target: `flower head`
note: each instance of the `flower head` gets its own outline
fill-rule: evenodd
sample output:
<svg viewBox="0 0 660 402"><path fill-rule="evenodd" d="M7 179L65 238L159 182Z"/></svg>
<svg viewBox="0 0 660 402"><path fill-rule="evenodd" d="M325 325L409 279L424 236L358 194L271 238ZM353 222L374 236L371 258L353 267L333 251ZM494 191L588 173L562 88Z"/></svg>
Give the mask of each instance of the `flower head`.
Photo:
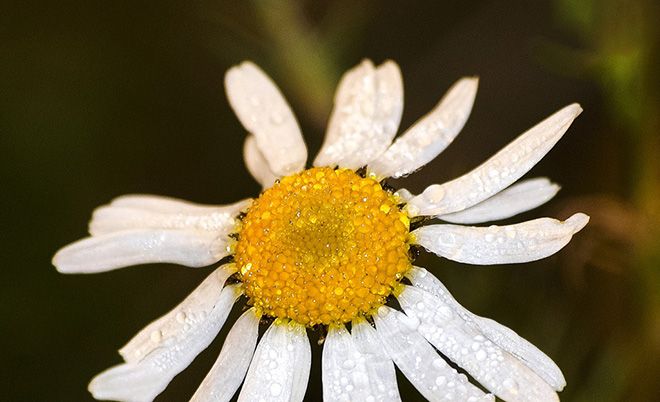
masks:
<svg viewBox="0 0 660 402"><path fill-rule="evenodd" d="M307 330L327 329L323 353L323 400L328 401L399 401L394 364L427 399L464 401L493 400L493 394L507 401L553 401L566 382L552 360L509 328L465 310L430 272L413 265L411 246L418 245L449 260L480 265L519 263L540 259L559 251L589 220L580 212L562 222L548 217L506 226L465 226L507 218L541 205L555 195L559 187L543 177L516 182L552 148L582 109L576 104L565 107L526 132L474 170L442 185L431 185L418 195L386 186L383 179L408 175L433 159L449 145L466 122L476 96L477 78L463 78L451 87L436 107L395 140L403 105L403 86L398 66L390 60L377 67L367 60L345 74L340 82L325 141L311 168L306 169L307 152L297 121L276 85L254 64L246 62L227 71L225 84L230 103L248 132L243 153L248 169L264 189L257 198L222 206L201 205L152 195L125 195L95 210L89 229L91 236L61 249L52 260L60 273L100 272L143 263L166 262L198 267L224 262L177 307L142 330L119 351L125 362L96 376L88 386L95 398L129 401L151 401L215 338L239 296L245 295L248 308L232 327L217 361L191 400L198 401L228 401L243 383L238 401L301 401L305 393L312 358ZM449 365L445 358L464 369L490 393L485 393ZM270 325L258 343L259 324ZM397 299L402 311L385 304L392 298ZM428 216L448 223L426 225Z"/></svg>

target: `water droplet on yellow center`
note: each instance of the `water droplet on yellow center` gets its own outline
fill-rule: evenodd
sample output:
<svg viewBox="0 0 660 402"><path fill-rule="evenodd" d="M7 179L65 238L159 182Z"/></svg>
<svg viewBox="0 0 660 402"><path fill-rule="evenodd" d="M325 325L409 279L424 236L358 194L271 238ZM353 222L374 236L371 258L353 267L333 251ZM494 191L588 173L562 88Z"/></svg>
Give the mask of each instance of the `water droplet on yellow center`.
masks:
<svg viewBox="0 0 660 402"><path fill-rule="evenodd" d="M347 322L361 315L370 314L384 303L411 264L408 254L409 226L408 218L397 206L397 199L385 190L373 179L360 177L350 169L313 168L284 178L262 194L250 207L239 226L239 239L235 246L235 257L246 294L252 304L269 316L287 318L308 326Z"/></svg>

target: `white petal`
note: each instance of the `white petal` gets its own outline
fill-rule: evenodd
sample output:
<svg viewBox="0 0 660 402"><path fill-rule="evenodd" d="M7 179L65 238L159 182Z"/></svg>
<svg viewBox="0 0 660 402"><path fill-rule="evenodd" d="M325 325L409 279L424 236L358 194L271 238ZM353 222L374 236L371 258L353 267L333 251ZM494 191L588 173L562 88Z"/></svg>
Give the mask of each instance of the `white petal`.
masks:
<svg viewBox="0 0 660 402"><path fill-rule="evenodd" d="M228 70L225 76L225 87L229 102L237 116L247 131L254 135L259 149L268 162L272 171L277 175L284 176L302 170L305 165L307 157L307 150L297 121L285 99L273 81L260 69L252 63L247 61Z"/></svg>
<svg viewBox="0 0 660 402"><path fill-rule="evenodd" d="M369 164L369 172L373 172L378 177L400 177L411 173L420 168L432 160L438 155L454 140L465 124L472 109L478 86L478 78L463 78L452 86L434 109L411 127L390 146L385 153Z"/></svg>
<svg viewBox="0 0 660 402"><path fill-rule="evenodd" d="M255 179L262 187L264 190L272 186L272 185L278 177L277 175L273 173L265 158L259 149L258 149L256 141L253 135L248 135L245 140L243 152L245 162L248 170Z"/></svg>
<svg viewBox="0 0 660 402"><path fill-rule="evenodd" d="M508 328L492 320L475 315L458 303L440 281L426 270L419 267L414 267L405 274L413 285L438 297L452 309L455 314L459 315L463 320L476 323L484 336L505 350L521 359L538 375L542 378L556 390L562 390L566 383L561 371L551 359L528 341L524 339Z"/></svg>
<svg viewBox="0 0 660 402"><path fill-rule="evenodd" d="M431 401L494 401L493 395L487 395L473 385L469 383L466 376L459 373L448 365L441 356L437 354L433 348L416 330L419 325L419 320L409 317L404 314L383 305L374 317L378 334L385 349L400 370L425 398Z"/></svg>
<svg viewBox="0 0 660 402"><path fill-rule="evenodd" d="M517 224L501 226L477 227L444 224L424 226L412 232L416 243L428 250L438 255L454 261L470 264L485 265L520 263L538 260L549 256L557 252L567 244L575 233L579 232L587 223L590 217L578 212L563 222L552 218L541 218Z"/></svg>
<svg viewBox="0 0 660 402"><path fill-rule="evenodd" d="M99 236L85 238L66 246L58 251L53 258L52 262L61 273L96 273L139 264L166 262L193 267L207 266L218 261L228 254L227 247L228 239L226 235L196 230L177 230L138 229L112 233Z"/></svg>
<svg viewBox="0 0 660 402"><path fill-rule="evenodd" d="M288 323L283 323L276 320L266 332L258 345L249 368L245 381L238 398L239 402L265 401L272 402L285 401L298 402L303 400L307 385L311 363L311 349L304 326L292 322Z"/></svg>
<svg viewBox="0 0 660 402"><path fill-rule="evenodd" d="M233 274L237 269L234 264L226 264L219 267L210 275L178 305L166 314L150 323L131 339L119 352L126 362L138 362L154 351L166 345L177 343L181 339L193 335L196 328L202 325L215 325L208 322L211 313L214 309L227 278ZM192 322L196 327L191 326Z"/></svg>
<svg viewBox="0 0 660 402"><path fill-rule="evenodd" d="M394 194L395 196L399 198L406 203L410 201L414 196L410 191L404 188L402 188L397 190Z"/></svg>
<svg viewBox="0 0 660 402"><path fill-rule="evenodd" d="M241 384L245 376L252 358L257 341L260 317L252 307L240 317L232 327L227 337L217 360L191 399L191 402L216 402L229 401Z"/></svg>
<svg viewBox="0 0 660 402"><path fill-rule="evenodd" d="M469 224L486 222L509 218L520 213L533 209L545 203L555 196L560 188L557 184L551 182L546 178L536 178L522 181L473 206L458 212L437 216L443 220L449 222L463 224Z"/></svg>
<svg viewBox="0 0 660 402"><path fill-rule="evenodd" d="M484 163L467 174L441 185L432 185L426 188L423 193L414 198L408 206L408 215L436 215L452 213L465 209L486 199L499 192L513 183L533 167L551 149L567 130L571 123L583 111L578 104L572 104L562 109L524 133Z"/></svg>
<svg viewBox="0 0 660 402"><path fill-rule="evenodd" d="M339 327L330 327L323 347L322 370L323 396L324 401L332 402L339 401L349 402L354 401L395 401L400 400L396 391L396 382L394 368L390 360L381 356L376 356L376 362L388 363L391 370L390 384L383 383L382 374L372 379L367 367L372 356L362 354L357 348L354 340L343 325Z"/></svg>
<svg viewBox="0 0 660 402"><path fill-rule="evenodd" d="M249 199L243 200L237 203L228 205L213 205L199 204L175 198L148 194L128 194L116 198L111 201L110 205L114 207L121 207L168 214L182 214L201 215L207 213L212 213L219 209L231 207L243 203L249 202Z"/></svg>
<svg viewBox="0 0 660 402"><path fill-rule="evenodd" d="M390 144L395 135L399 125L403 108L403 85L400 71L396 63L388 60L376 69L370 60L365 60L359 65L346 73L341 80L335 96L335 105L329 123L324 143L314 162L314 166L337 166L356 169L364 166L384 152Z"/></svg>
<svg viewBox="0 0 660 402"><path fill-rule="evenodd" d="M206 281L181 304L186 303L192 296L205 298L191 300L190 312L196 314L184 318L185 325L166 327L163 329L173 329L175 332L152 332L154 340L161 337L159 344L141 359L132 361L113 367L97 375L88 386L95 399L146 402L151 401L162 392L173 378L190 364L199 353L208 346L218 333L240 291L237 285L228 286L220 292L217 277L213 277L210 281ZM203 304L204 308L198 308L197 303Z"/></svg>
<svg viewBox="0 0 660 402"><path fill-rule="evenodd" d="M503 400L524 402L558 401L557 395L549 385L516 357L507 352L482 335L480 328L471 321L467 321L453 311L453 306L432 294L421 289L405 285L397 299L408 316L421 320L418 330L433 346L467 372L489 390Z"/></svg>
<svg viewBox="0 0 660 402"><path fill-rule="evenodd" d="M252 200L246 199L233 204L222 206L206 206L191 204L176 205L180 201L167 200L159 205L167 211L161 211L157 208L148 210L148 206L132 205L128 202L129 198L119 198L109 205L101 206L95 210L89 225L89 233L95 236L132 229L191 229L214 232L218 234L228 234L233 231L236 224L235 218L240 212L248 207Z"/></svg>

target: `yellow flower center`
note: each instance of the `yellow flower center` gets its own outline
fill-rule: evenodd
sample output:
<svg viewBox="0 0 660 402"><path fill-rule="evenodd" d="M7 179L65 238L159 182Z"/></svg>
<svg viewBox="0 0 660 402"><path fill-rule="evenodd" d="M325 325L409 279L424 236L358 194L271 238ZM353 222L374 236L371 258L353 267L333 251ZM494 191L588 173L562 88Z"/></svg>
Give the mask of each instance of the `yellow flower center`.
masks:
<svg viewBox="0 0 660 402"><path fill-rule="evenodd" d="M252 304L269 316L287 318L308 326L348 322L361 315L370 314L385 302L411 264L408 253L409 219L397 206L398 199L383 189L376 180L361 177L349 169L313 168L284 178L262 194L250 207L239 226L239 239L235 246L235 258L246 294Z"/></svg>

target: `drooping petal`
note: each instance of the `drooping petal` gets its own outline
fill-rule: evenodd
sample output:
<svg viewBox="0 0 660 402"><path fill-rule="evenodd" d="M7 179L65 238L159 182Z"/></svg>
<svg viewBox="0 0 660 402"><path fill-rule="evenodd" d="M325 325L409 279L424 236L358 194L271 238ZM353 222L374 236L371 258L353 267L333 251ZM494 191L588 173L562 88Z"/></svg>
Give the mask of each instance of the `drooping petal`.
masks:
<svg viewBox="0 0 660 402"><path fill-rule="evenodd" d="M380 155L388 148L398 129L403 108L403 85L400 71L396 63L388 60L376 69L370 60L365 60L361 64L347 72L341 79L335 98L335 105L329 123L324 143L314 162L314 166L337 166L355 169L366 165Z"/></svg>
<svg viewBox="0 0 660 402"><path fill-rule="evenodd" d="M472 109L478 86L478 78L471 77L461 79L452 86L434 109L416 123L402 135L380 156L369 164L368 171L381 178L386 177L400 177L411 173L420 168L432 160L438 155L454 140L465 124Z"/></svg>
<svg viewBox="0 0 660 402"><path fill-rule="evenodd" d="M216 324L209 322L212 312L214 312L224 285L228 277L237 271L235 264L225 264L216 269L194 290L178 305L166 314L150 323L131 339L119 352L126 362L139 362L155 350L176 342L181 339L189 338L199 332L203 333L207 324L212 326ZM229 302L229 295L225 295L225 302ZM218 310L216 314L223 315L223 311ZM227 314L231 304L227 307Z"/></svg>
<svg viewBox="0 0 660 402"><path fill-rule="evenodd" d="M227 235L204 231L194 230L148 229L137 229L111 233L99 236L87 237L62 248L54 256L52 262L60 273L97 273L134 265L150 263L173 263L193 267L200 267L209 265L218 261L228 254L227 246L228 240Z"/></svg>
<svg viewBox="0 0 660 402"><path fill-rule="evenodd" d="M409 317L404 314L383 305L374 317L378 334L385 349L400 370L425 398L431 401L494 401L493 395L485 394L475 386L469 383L466 376L459 373L448 365L441 356L437 354L433 348L416 330L419 325L419 320Z"/></svg>
<svg viewBox="0 0 660 402"><path fill-rule="evenodd" d="M228 70L225 76L225 87L229 102L237 116L247 131L254 135L258 148L268 162L273 173L279 176L285 176L299 171L304 168L307 157L307 150L297 121L287 102L273 81L260 69L252 63L247 61Z"/></svg>
<svg viewBox="0 0 660 402"><path fill-rule="evenodd" d="M408 212L410 216L423 215L437 215L453 213L465 209L486 199L499 192L513 183L528 171L551 149L567 130L574 119L581 113L582 109L578 104L572 104L563 108L524 133L481 165L470 172L460 177L441 185L432 185L428 187L419 195L412 199L408 205Z"/></svg>
<svg viewBox="0 0 660 402"><path fill-rule="evenodd" d="M232 327L227 337L217 360L191 399L191 402L220 402L229 401L240 386L245 376L252 358L257 341L260 317L252 307L240 317Z"/></svg>
<svg viewBox="0 0 660 402"><path fill-rule="evenodd" d="M403 309L408 316L421 320L418 330L431 344L460 367L467 371L472 377L501 399L511 402L538 402L559 400L554 390L540 377L516 357L504 350L482 335L480 328L472 322L465 320L453 311L453 306L430 293L412 286L404 286L398 298Z"/></svg>
<svg viewBox="0 0 660 402"><path fill-rule="evenodd" d="M195 312L195 316L183 317L187 324L164 326L162 332L152 332L153 339L162 337L158 347L153 348L141 358L111 368L97 375L89 384L89 390L96 399L149 402L162 392L174 377L189 365L200 352L207 347L220 330L234 302L240 293L240 288L236 285L226 287L220 291L222 284L218 285L218 278L213 273L210 280L206 281L197 289L182 304L191 299L190 310ZM199 309L197 303L205 305ZM172 333L163 331L173 329Z"/></svg>
<svg viewBox="0 0 660 402"><path fill-rule="evenodd" d="M273 173L265 158L259 149L258 149L256 141L253 135L248 135L245 140L243 152L245 163L248 170L258 183L265 189L269 188L275 181L279 177Z"/></svg>
<svg viewBox="0 0 660 402"><path fill-rule="evenodd" d="M152 198L148 196L125 196L117 199L110 204L99 207L94 212L89 225L89 232L94 236L134 229L191 229L214 232L218 234L229 234L234 228L236 223L235 217L251 203L250 199L242 200L233 204L218 206L199 205L177 200L157 197ZM156 208L149 209L147 204L151 202L157 204Z"/></svg>
<svg viewBox="0 0 660 402"><path fill-rule="evenodd" d="M298 402L303 400L307 385L311 363L311 349L304 326L292 322L286 323L276 320L266 332L258 345L249 368L245 381L238 398L239 402L263 401L274 402L284 401Z"/></svg>
<svg viewBox="0 0 660 402"><path fill-rule="evenodd" d="M370 324L363 319L352 321L351 337L358 352L365 357L364 362L369 379L371 392L376 401L389 402L387 401L396 402L401 401L396 378L396 373L392 359L385 352L377 334Z"/></svg>
<svg viewBox="0 0 660 402"><path fill-rule="evenodd" d="M405 274L414 286L424 290L440 298L445 304L451 308L451 312L460 316L464 321L476 323L485 337L508 352L516 356L526 363L528 367L532 370L557 391L561 390L566 384L564 377L557 365L545 354L529 342L521 337L513 331L492 320L475 315L458 303L442 283L425 269L418 267L414 267Z"/></svg>
<svg viewBox="0 0 660 402"><path fill-rule="evenodd" d="M576 213L565 221L561 221L550 218L541 218L517 224L501 226L477 227L444 224L424 226L412 232L416 243L428 250L442 257L455 261L469 264L486 265L520 263L538 260L549 256L557 252L567 244L575 233L579 232L587 223L590 217L581 213Z"/></svg>
<svg viewBox="0 0 660 402"><path fill-rule="evenodd" d="M504 219L535 208L545 203L555 196L560 188L557 184L551 182L546 178L535 178L522 181L473 206L458 212L437 216L442 220L453 223L466 224L480 223Z"/></svg>
<svg viewBox="0 0 660 402"><path fill-rule="evenodd" d="M384 393L387 389L380 378L370 378L366 360L372 357L363 355L356 347L354 340L343 325L339 327L330 327L323 348L322 369L323 399L327 402L338 402L365 401L370 399L374 401L393 400L393 396L398 397L397 392L393 395ZM388 362L394 375L394 369L392 363ZM396 381L394 377L394 387L396 390ZM379 384L383 389L378 388ZM387 388L392 389L391 385Z"/></svg>

